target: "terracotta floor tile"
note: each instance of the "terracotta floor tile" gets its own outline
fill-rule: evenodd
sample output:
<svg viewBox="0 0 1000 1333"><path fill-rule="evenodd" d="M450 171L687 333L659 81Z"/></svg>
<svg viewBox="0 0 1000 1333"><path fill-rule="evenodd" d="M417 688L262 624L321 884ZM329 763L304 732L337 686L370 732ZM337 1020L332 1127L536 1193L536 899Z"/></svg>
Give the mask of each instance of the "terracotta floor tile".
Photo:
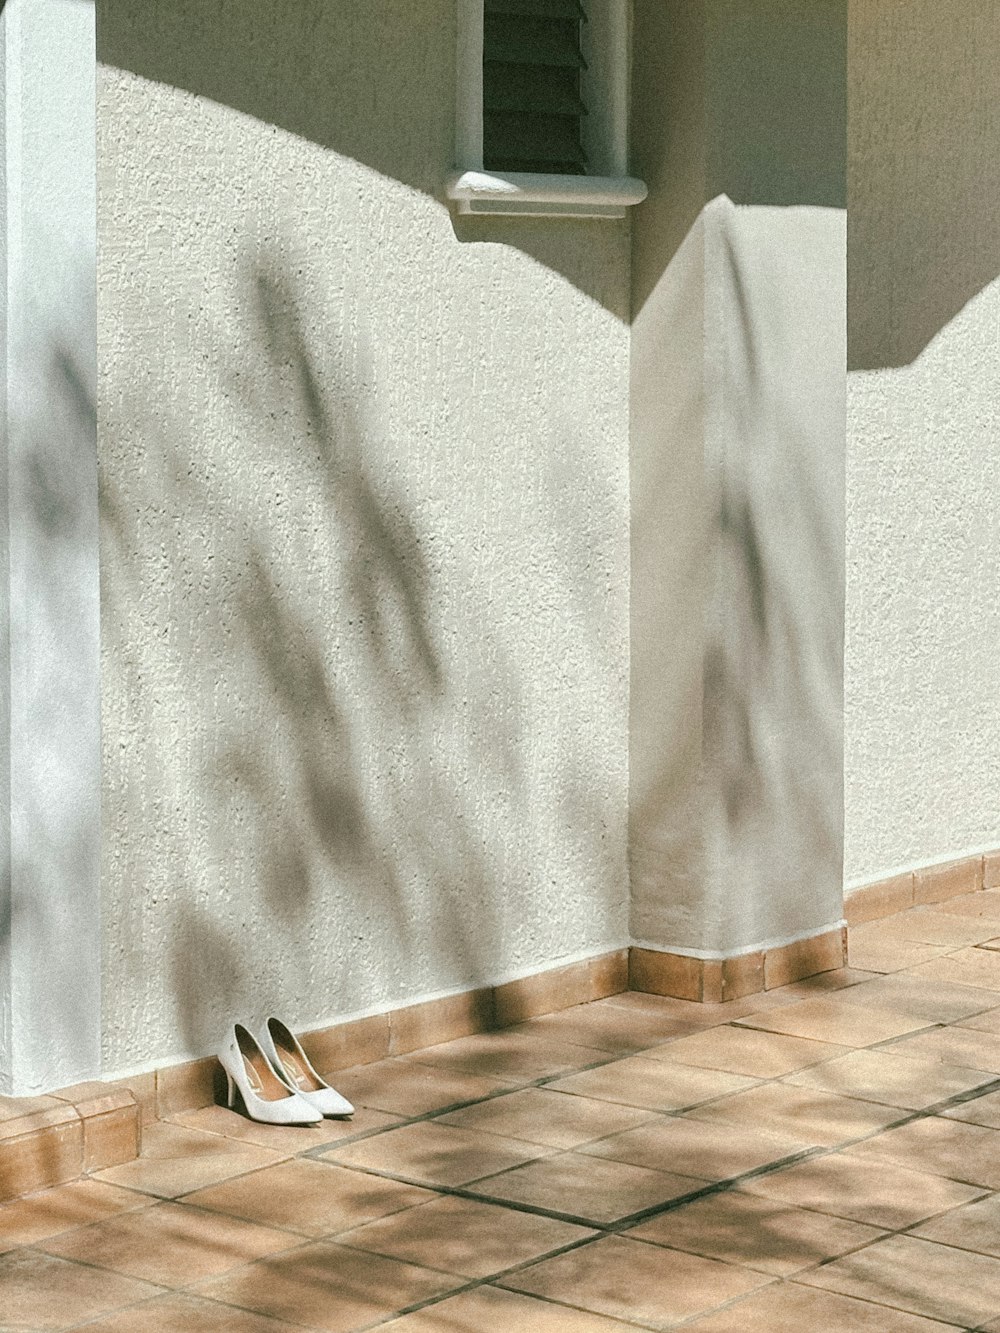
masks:
<svg viewBox="0 0 1000 1333"><path fill-rule="evenodd" d="M510 1033L544 1037L553 1041L566 1041L613 1054L627 1054L643 1050L675 1037L687 1034L704 1026L692 1017L669 1017L664 1014L614 1006L601 1001L534 1018L506 1030Z"/></svg>
<svg viewBox="0 0 1000 1333"><path fill-rule="evenodd" d="M570 1292L575 1305L606 1316L656 1324L683 1319L715 1307L771 1280L763 1275L720 1262L619 1237L609 1237L591 1245L542 1262L503 1280L502 1286L562 1300Z"/></svg>
<svg viewBox="0 0 1000 1333"><path fill-rule="evenodd" d="M1000 1195L995 1194L977 1201L954 1209L919 1226L911 1233L922 1238L989 1255L1000 1259Z"/></svg>
<svg viewBox="0 0 1000 1333"><path fill-rule="evenodd" d="M62 1328L94 1318L110 1310L161 1294L161 1289L149 1284L51 1256L32 1249L20 1249L0 1257L0 1293L2 1297L2 1316L6 1321L29 1330Z"/></svg>
<svg viewBox="0 0 1000 1333"><path fill-rule="evenodd" d="M934 910L962 915L989 917L1000 921L1000 890L986 890L959 896L937 904Z"/></svg>
<svg viewBox="0 0 1000 1333"><path fill-rule="evenodd" d="M724 1026L683 1038L647 1053L648 1058L660 1059L758 1078L772 1078L846 1053L847 1047L780 1034L729 1026Z"/></svg>
<svg viewBox="0 0 1000 1333"><path fill-rule="evenodd" d="M148 1196L91 1180L83 1179L19 1199L0 1207L0 1252L22 1245L30 1245L64 1231L132 1209L149 1207L151 1201Z"/></svg>
<svg viewBox="0 0 1000 1333"><path fill-rule="evenodd" d="M845 967L831 971L818 974L780 988L782 993L790 997L803 998L811 998L819 994L845 991L853 988L860 984L881 978L881 974L873 973L849 967Z"/></svg>
<svg viewBox="0 0 1000 1333"><path fill-rule="evenodd" d="M925 1058L984 1072L981 1082L987 1082L991 1075L1000 1077L1000 1042L996 1034L984 1032L956 1025L939 1027L901 1039L890 1048L893 1052Z"/></svg>
<svg viewBox="0 0 1000 1333"><path fill-rule="evenodd" d="M361 1106L352 1117L341 1119L324 1119L321 1125L312 1127L290 1127L257 1123L238 1113L221 1106L211 1106L171 1117L170 1123L181 1127L219 1135L236 1141L253 1144L273 1150L283 1156L293 1156L319 1145L335 1142L374 1129L388 1128L400 1122L398 1117Z"/></svg>
<svg viewBox="0 0 1000 1333"><path fill-rule="evenodd" d="M549 1089L643 1109L662 1110L681 1110L720 1096L755 1086L756 1079L709 1069L635 1056L561 1079L547 1085Z"/></svg>
<svg viewBox="0 0 1000 1333"><path fill-rule="evenodd" d="M720 1311L684 1326L693 1333L801 1333L805 1330L815 1330L819 1333L954 1333L954 1326L903 1313L879 1304L788 1283L770 1286Z"/></svg>
<svg viewBox="0 0 1000 1333"><path fill-rule="evenodd" d="M961 1018L954 1026L992 1033L1000 1037L1000 1007L993 1007L974 1015Z"/></svg>
<svg viewBox="0 0 1000 1333"><path fill-rule="evenodd" d="M449 1106L482 1098L512 1086L512 1080L439 1069L399 1058L392 1058L341 1072L337 1076L337 1087L356 1107L366 1107L406 1117L425 1114Z"/></svg>
<svg viewBox="0 0 1000 1333"><path fill-rule="evenodd" d="M156 1124L146 1128L143 1134L142 1156L134 1161L96 1173L95 1178L105 1182L139 1190L162 1197L175 1197L207 1185L261 1168L280 1160L280 1154L267 1149L167 1124Z"/></svg>
<svg viewBox="0 0 1000 1333"><path fill-rule="evenodd" d="M879 973L895 973L938 958L947 952L946 946L901 941L878 929L879 923L867 923L850 929L848 935L848 962L851 967Z"/></svg>
<svg viewBox="0 0 1000 1333"><path fill-rule="evenodd" d="M52 1111L58 1115L66 1112L66 1103L57 1098L48 1096L30 1097L10 1097L0 1095L0 1124L11 1121L43 1115Z"/></svg>
<svg viewBox="0 0 1000 1333"><path fill-rule="evenodd" d="M485 1277L596 1233L575 1225L457 1197L442 1197L435 1201L340 1235L337 1243L382 1254L422 1266L470 1277Z"/></svg>
<svg viewBox="0 0 1000 1333"><path fill-rule="evenodd" d="M274 1320L212 1301L185 1294L169 1294L106 1316L85 1326L86 1333L302 1333L302 1325Z"/></svg>
<svg viewBox="0 0 1000 1333"><path fill-rule="evenodd" d="M528 1165L478 1183L475 1191L489 1198L514 1201L547 1209L586 1222L607 1223L703 1188L708 1181L575 1153L567 1152Z"/></svg>
<svg viewBox="0 0 1000 1333"><path fill-rule="evenodd" d="M729 1021L728 1014L719 1013L723 1006L683 1000L635 991L626 991L607 998L599 1003L616 1008L623 1008L636 1012L667 1018L687 1019L703 1027L712 1026Z"/></svg>
<svg viewBox="0 0 1000 1333"><path fill-rule="evenodd" d="M86 1226L39 1244L39 1248L59 1257L93 1265L167 1287L183 1286L245 1264L299 1243L298 1238L288 1232L269 1229L234 1217L173 1203L164 1203Z"/></svg>
<svg viewBox="0 0 1000 1333"><path fill-rule="evenodd" d="M386 1172L419 1182L443 1185L462 1185L544 1155L550 1150L540 1145L434 1122L423 1122L404 1127L321 1155L323 1159L341 1165Z"/></svg>
<svg viewBox="0 0 1000 1333"><path fill-rule="evenodd" d="M789 1083L768 1083L693 1110L686 1118L731 1126L731 1131L744 1132L748 1126L766 1125L768 1132L804 1143L831 1146L860 1137L901 1117L900 1108L833 1094L816 1088L795 1086Z"/></svg>
<svg viewBox="0 0 1000 1333"><path fill-rule="evenodd" d="M954 982L977 987L994 992L1000 991L1000 953L973 947L956 951L910 969L912 975L931 984L939 981Z"/></svg>
<svg viewBox="0 0 1000 1333"><path fill-rule="evenodd" d="M940 1113L944 1119L953 1119L1000 1130L1000 1090L965 1102Z"/></svg>
<svg viewBox="0 0 1000 1333"><path fill-rule="evenodd" d="M907 973L903 972L884 976L839 994L836 998L841 1004L885 1009L924 1020L928 1023L948 1023L958 1021L980 1013L994 1001L995 997L979 988L953 983L936 982L932 987Z"/></svg>
<svg viewBox="0 0 1000 1333"><path fill-rule="evenodd" d="M787 1075L783 1083L819 1089L903 1109L920 1109L980 1085L989 1078L983 1071L950 1065L936 1060L902 1054L904 1047L896 1046L876 1050L858 1050L837 1059Z"/></svg>
<svg viewBox="0 0 1000 1333"><path fill-rule="evenodd" d="M932 1116L889 1131L844 1151L859 1161L894 1161L910 1168L990 1189L1000 1188L1000 1131L948 1118Z"/></svg>
<svg viewBox="0 0 1000 1333"><path fill-rule="evenodd" d="M519 1293L488 1286L484 1286L435 1304L424 1309L380 1326L379 1333L480 1333L491 1328L504 1328L520 1333L633 1333L638 1326L631 1322L627 1324L582 1310L576 1310Z"/></svg>
<svg viewBox="0 0 1000 1333"><path fill-rule="evenodd" d="M930 1173L913 1170L894 1163L886 1163L874 1170L870 1163L846 1151L814 1159L747 1182L740 1188L747 1192L886 1229L900 1228L979 1197L983 1191Z"/></svg>
<svg viewBox="0 0 1000 1333"><path fill-rule="evenodd" d="M839 1044L850 1048L865 1047L926 1027L926 1021L893 1011L839 1001L835 998L818 998L805 1001L769 1014L754 1016L743 1021L757 1028L809 1039Z"/></svg>
<svg viewBox="0 0 1000 1333"><path fill-rule="evenodd" d="M798 1282L868 1299L912 1313L970 1327L996 1315L1000 1293L1000 1260L909 1236L894 1236L798 1277Z"/></svg>
<svg viewBox="0 0 1000 1333"><path fill-rule="evenodd" d="M287 1229L312 1238L332 1234L425 1202L436 1197L427 1191L370 1175L307 1159L297 1159L193 1193L184 1202L270 1226Z"/></svg>
<svg viewBox="0 0 1000 1333"><path fill-rule="evenodd" d="M936 944L958 947L977 944L995 937L1000 929L994 920L984 917L973 917L940 911L937 905L933 908L916 907L889 920L901 939L914 942Z"/></svg>
<svg viewBox="0 0 1000 1333"><path fill-rule="evenodd" d="M315 1242L239 1270L200 1288L198 1294L275 1318L334 1333L346 1333L462 1284L463 1280L367 1252L352 1249L330 1242Z"/></svg>
<svg viewBox="0 0 1000 1333"><path fill-rule="evenodd" d="M630 1237L736 1264L776 1276L785 1276L873 1241L883 1234L877 1229L848 1220L785 1205L780 1202L734 1190L727 1190L665 1213L629 1231Z"/></svg>
<svg viewBox="0 0 1000 1333"><path fill-rule="evenodd" d="M510 1138L557 1148L571 1148L588 1141L636 1127L656 1117L649 1111L547 1089L527 1088L442 1117L438 1122L498 1134Z"/></svg>
<svg viewBox="0 0 1000 1333"><path fill-rule="evenodd" d="M401 1057L408 1062L464 1073L530 1080L549 1075L582 1068L607 1059L607 1052L563 1041L552 1041L539 1037L526 1038L506 1031L460 1038Z"/></svg>
<svg viewBox="0 0 1000 1333"><path fill-rule="evenodd" d="M744 1122L738 1127L685 1117L661 1119L652 1124L581 1147L580 1153L655 1170L666 1170L713 1181L729 1178L800 1152L812 1145L808 1137L793 1137L788 1134L772 1134L758 1129L756 1122Z"/></svg>

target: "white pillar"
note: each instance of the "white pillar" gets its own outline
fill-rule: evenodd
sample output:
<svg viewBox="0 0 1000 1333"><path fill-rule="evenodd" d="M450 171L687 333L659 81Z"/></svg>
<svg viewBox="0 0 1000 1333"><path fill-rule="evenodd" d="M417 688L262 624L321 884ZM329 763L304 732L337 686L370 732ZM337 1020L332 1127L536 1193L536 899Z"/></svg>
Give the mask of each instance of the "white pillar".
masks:
<svg viewBox="0 0 1000 1333"><path fill-rule="evenodd" d="M95 306L96 203L94 8L90 0L7 0L0 14L0 273L4 285L0 316L0 407L4 448L0 477L0 749L0 1092L25 1096L99 1075L101 1025L99 899L100 771L98 508L95 403L96 345Z"/></svg>
<svg viewBox="0 0 1000 1333"><path fill-rule="evenodd" d="M650 194L633 216L633 318L631 396L631 616L630 851L633 942L647 948L716 961L838 932L843 910L843 635L846 336L846 233L844 157L846 3L842 0L704 0L637 0L633 169L649 182Z"/></svg>

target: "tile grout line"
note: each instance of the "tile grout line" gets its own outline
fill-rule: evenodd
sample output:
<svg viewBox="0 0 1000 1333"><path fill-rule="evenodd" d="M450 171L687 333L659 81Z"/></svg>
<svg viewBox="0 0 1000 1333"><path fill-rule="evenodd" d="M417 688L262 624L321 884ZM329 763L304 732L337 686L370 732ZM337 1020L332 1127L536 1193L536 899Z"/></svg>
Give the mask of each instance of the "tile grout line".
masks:
<svg viewBox="0 0 1000 1333"><path fill-rule="evenodd" d="M444 1197L451 1195L479 1200L514 1211L528 1212L583 1226L596 1233L565 1246L533 1258L500 1273L470 1282L463 1287L454 1289L442 1296L395 1313L387 1318L394 1318L415 1308L422 1308L424 1304L436 1304L449 1296L481 1286L499 1282L504 1276L589 1244L592 1244L608 1235L624 1233L651 1217L677 1209L696 1199L736 1188L743 1181L775 1172L797 1162L832 1154L879 1136L884 1133L921 1119L928 1118L950 1108L982 1097L1000 1088L1000 1078L936 1102L928 1107L913 1111L869 1133L852 1140L845 1140L836 1145L805 1149L802 1153L792 1154L722 1181L713 1183L652 1208L642 1210L609 1224L594 1223L591 1219L579 1218L573 1215L563 1214L531 1205L520 1205L513 1201L483 1195L471 1189L434 1185L400 1176L374 1171L365 1172L363 1168L354 1167L350 1169L399 1181ZM449 1114L532 1088L542 1088L578 1073L603 1068L629 1058L643 1055L647 1052L669 1046L684 1037L726 1026L752 1030L772 1031L768 1029L755 1029L743 1020L736 1018L718 1023L705 1028L699 1027L692 1033L682 1033L648 1046L618 1054L608 1054L608 1058L596 1061L588 1065L541 1076L536 1079L499 1088L482 1097L454 1103L411 1117L401 1117L397 1123L366 1131L308 1149L284 1159L288 1161L304 1158L316 1158L322 1155L336 1152L337 1148L365 1140L413 1124L433 1121ZM697 1102L683 1108L674 1108L668 1111L652 1108L637 1107L632 1109L645 1111L652 1116L660 1115L665 1119L682 1117L692 1110L725 1099L734 1094L725 1092L716 1097ZM925 1028L915 1030L860 1049L874 1050L892 1046L922 1032L953 1026L957 1019L952 1023L934 1023ZM149 1193L131 1186L118 1186L129 1190L139 1196L150 1199L152 1204L174 1203L199 1208L199 1204L184 1204L184 1196L165 1196ZM337 1236L342 1236L356 1228L348 1228L343 1232L330 1233L321 1237L305 1237L300 1233L288 1232L289 1236L294 1236L303 1245L322 1240L334 1241ZM889 1235L904 1234L928 1219L920 1219L907 1227L885 1232L879 1241ZM754 1079L755 1087L781 1082L786 1075L778 1075L770 1079ZM267 1167L258 1167L226 1179L243 1178ZM559 1156L563 1152L572 1152L583 1145L573 1145L568 1148L556 1151L549 1156ZM481 1177L484 1181L496 1178L519 1168L511 1167L490 1177ZM604 1135L592 1140L585 1140L586 1143L597 1142L614 1135ZM420 1067L439 1070L439 1066L427 1065ZM193 1289L186 1288L182 1290L194 1293ZM213 1130L199 1132L216 1134ZM219 1134L219 1138L230 1138L226 1135ZM987 1187L980 1187L988 1194ZM533 1145L544 1148L549 1145ZM334 1161L329 1161L333 1166L338 1164ZM776 1033L776 1035L796 1035ZM620 1103L608 1103L615 1106ZM279 1161L270 1165L279 1165ZM274 1228L282 1231L286 1228ZM298 1246L289 1246L292 1250ZM553 1300L553 1304L562 1304ZM818 1060L817 1064L826 1063ZM387 1322L379 1319L378 1323Z"/></svg>
<svg viewBox="0 0 1000 1333"><path fill-rule="evenodd" d="M865 1141L891 1129L937 1114L941 1111L1000 1089L1000 1078L974 1089L969 1090L912 1113L870 1134L837 1145L807 1150L759 1167L657 1206L625 1217L609 1224L584 1223L598 1234L585 1237L521 1263L501 1272L469 1284L458 1291L426 1300L405 1308L369 1327L375 1327L397 1317L438 1304L450 1296L487 1285L499 1285L503 1279L515 1273L596 1243L612 1235L622 1235L652 1217L662 1215L702 1198L729 1191L737 1187L744 1181L771 1174L801 1161L812 1160L833 1154L857 1143ZM483 1196L454 1187L441 1187L441 1194L451 1194L509 1207L511 1202ZM905 1229L888 1231L850 1252L856 1252L882 1242L890 1236L902 1233ZM556 1220L577 1221L573 1218L521 1205L514 1210L539 1212ZM796 1279L793 1274L786 1278L774 1277L771 1283L762 1283L762 1287ZM984 1198L993 1192L987 1187L982 1187ZM916 1226L929 1219L922 1218L908 1225ZM833 1257L814 1266L821 1267L826 1263L833 1262ZM703 1318L706 1311L702 1311L692 1318ZM884 1305L880 1308L894 1309L898 1308Z"/></svg>
<svg viewBox="0 0 1000 1333"><path fill-rule="evenodd" d="M697 1189L609 1222L602 1222L488 1194L474 1186L501 1178L525 1165L530 1165L530 1161L460 1185L433 1184L400 1174L355 1166L349 1169L413 1187L427 1189L446 1197L461 1197L584 1227L602 1233L576 1243L570 1248L593 1243L604 1235L620 1234L656 1217L678 1209L691 1202L735 1189L745 1182L776 1173L788 1167L835 1154L917 1121L939 1115L942 1111L1000 1090L1000 1077L975 1088L955 1094L928 1107L913 1111L866 1134L831 1145L808 1147L797 1153L789 1154L720 1181L709 1183ZM966 1185L991 1193L992 1187L963 1180ZM548 1156L555 1158L565 1154L557 1150Z"/></svg>

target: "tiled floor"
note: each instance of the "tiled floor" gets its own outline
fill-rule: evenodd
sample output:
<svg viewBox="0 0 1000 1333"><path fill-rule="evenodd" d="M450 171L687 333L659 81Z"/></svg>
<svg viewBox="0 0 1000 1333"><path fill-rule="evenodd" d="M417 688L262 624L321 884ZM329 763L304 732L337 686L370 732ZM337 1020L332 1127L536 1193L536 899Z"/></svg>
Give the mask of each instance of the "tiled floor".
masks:
<svg viewBox="0 0 1000 1333"><path fill-rule="evenodd" d="M682 1326L703 1333L1000 1330L1000 890L911 911L852 931L851 969L718 1007L628 994L339 1074L334 1081L359 1107L355 1120L303 1131L259 1126L215 1106L149 1129L141 1160L0 1208L0 1332L84 1328L96 1333L284 1333L382 1328L391 1333L479 1333L495 1326L546 1333L608 1333Z"/></svg>

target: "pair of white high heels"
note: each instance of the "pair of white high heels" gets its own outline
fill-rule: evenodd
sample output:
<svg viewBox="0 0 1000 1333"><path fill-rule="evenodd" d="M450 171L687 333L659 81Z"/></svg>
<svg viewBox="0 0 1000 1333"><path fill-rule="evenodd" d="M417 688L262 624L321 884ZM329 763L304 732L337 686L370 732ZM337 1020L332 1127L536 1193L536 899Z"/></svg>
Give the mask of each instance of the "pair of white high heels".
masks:
<svg viewBox="0 0 1000 1333"><path fill-rule="evenodd" d="M243 1024L236 1023L230 1030L218 1056L227 1077L227 1105L232 1109L238 1089L248 1116L257 1122L290 1125L317 1125L325 1116L338 1117L353 1114L354 1107L319 1076L306 1056L299 1042L284 1023L272 1016L261 1030L259 1042Z"/></svg>

